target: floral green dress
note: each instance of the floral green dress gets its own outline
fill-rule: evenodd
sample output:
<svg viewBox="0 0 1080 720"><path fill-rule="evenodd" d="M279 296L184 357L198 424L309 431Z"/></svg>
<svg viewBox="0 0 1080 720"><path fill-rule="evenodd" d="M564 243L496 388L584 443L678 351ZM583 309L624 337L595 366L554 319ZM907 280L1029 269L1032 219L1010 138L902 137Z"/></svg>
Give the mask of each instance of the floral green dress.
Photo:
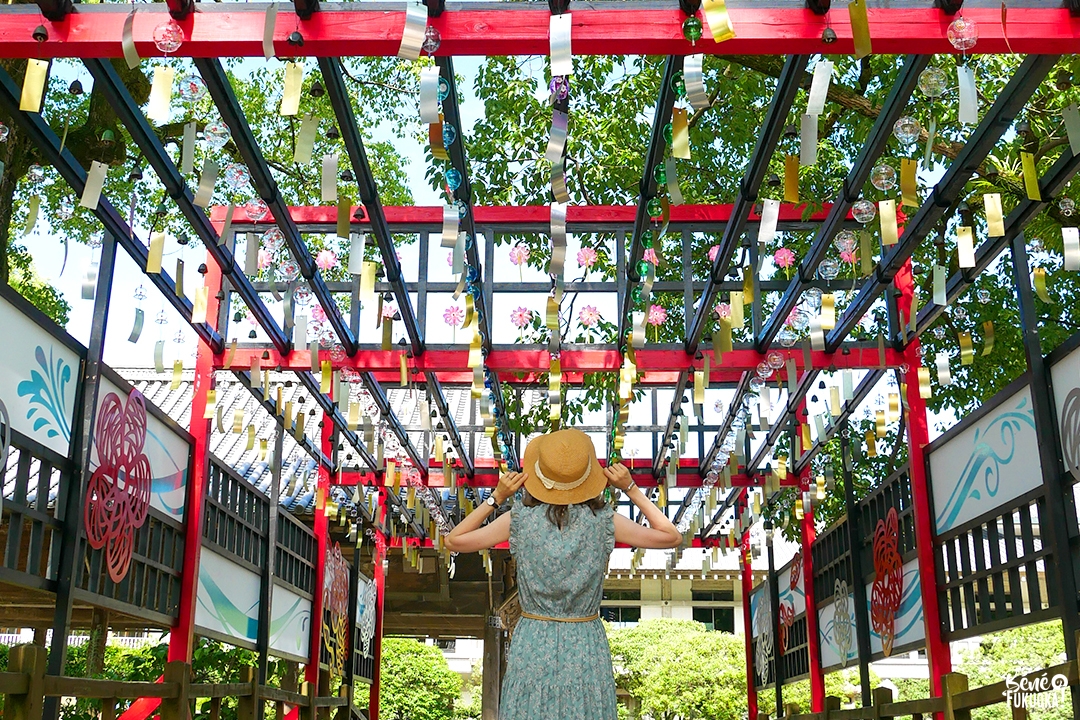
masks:
<svg viewBox="0 0 1080 720"><path fill-rule="evenodd" d="M501 695L500 720L617 720L615 685L609 645L601 619L584 622L559 622L522 618L514 631ZM561 531L547 519L545 505L528 508L516 502L511 511L510 549L516 561L520 604L524 612L547 617L581 618L597 614L602 597L603 582L614 543L613 509L609 506L595 513L584 505L569 506L568 520Z"/></svg>

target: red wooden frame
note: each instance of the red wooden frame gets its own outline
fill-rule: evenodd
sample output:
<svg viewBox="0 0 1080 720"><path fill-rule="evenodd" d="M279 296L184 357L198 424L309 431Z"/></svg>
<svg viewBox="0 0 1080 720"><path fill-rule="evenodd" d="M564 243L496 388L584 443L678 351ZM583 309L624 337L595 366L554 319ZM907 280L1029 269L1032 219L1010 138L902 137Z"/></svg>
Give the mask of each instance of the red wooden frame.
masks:
<svg viewBox="0 0 1080 720"><path fill-rule="evenodd" d="M746 662L747 693L748 701L748 717L754 719L758 717L757 693L755 684L753 638L753 623L750 604L753 587L753 573L750 558L750 533L747 529L740 539L741 567L742 571L740 576L742 592L742 600ZM739 502L744 501L745 491L736 502L736 513Z"/></svg>
<svg viewBox="0 0 1080 720"><path fill-rule="evenodd" d="M822 17L803 7L762 7L765 3L729 8L736 37L717 45L707 33L694 46L684 39L680 27L685 16L674 3L668 8L639 9L624 4L572 9L572 51L578 55L683 55L692 53L781 55L825 53L852 54L854 47L848 14L838 10ZM80 7L61 22L46 21L35 8L4 7L0 27L0 58L72 57L122 57L122 28L130 9L123 5ZM406 13L354 7L347 9L330 3L305 22L283 8L275 18L274 51L281 56L397 56ZM450 10L428 22L442 33L439 55L548 55L550 13L547 8L505 8ZM1080 38L1080 18L1072 17L1066 8L1024 8L1009 14L1006 41L1000 7L970 7L963 14L980 25L977 53L1073 53ZM199 57L263 57L264 8L228 5L219 7L202 7L180 23L187 39L173 55ZM935 7L868 9L873 51L880 54L956 53L945 34L952 17ZM142 58L162 55L153 42L153 29L166 18L167 8L163 5L137 11L133 25L135 47ZM50 39L40 44L31 36L38 24L44 24ZM286 39L295 29L304 36L303 46L290 45ZM836 42L825 45L821 36L827 26L835 30Z"/></svg>
<svg viewBox="0 0 1080 720"><path fill-rule="evenodd" d="M813 544L816 538L816 528L813 509L804 513L801 525L801 555L803 564L802 573L806 611L807 649L809 664L809 677L811 692L811 712L824 712L825 694L824 674L822 668L816 596L814 585ZM804 490L813 487L814 480L811 471L806 469L801 479L801 485Z"/></svg>

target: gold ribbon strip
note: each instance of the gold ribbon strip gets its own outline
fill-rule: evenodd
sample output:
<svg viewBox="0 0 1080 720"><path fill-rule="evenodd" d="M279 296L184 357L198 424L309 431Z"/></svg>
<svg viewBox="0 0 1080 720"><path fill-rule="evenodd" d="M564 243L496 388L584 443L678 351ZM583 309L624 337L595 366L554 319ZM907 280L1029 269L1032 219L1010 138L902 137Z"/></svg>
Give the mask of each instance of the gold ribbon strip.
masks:
<svg viewBox="0 0 1080 720"><path fill-rule="evenodd" d="M702 5L709 30L715 42L719 43L736 37L725 2L721 0L703 0Z"/></svg>
<svg viewBox="0 0 1080 720"><path fill-rule="evenodd" d="M1048 280L1048 276L1045 268L1037 267L1034 271L1034 287L1037 295L1044 303L1051 304L1054 302L1049 295L1047 286Z"/></svg>
<svg viewBox="0 0 1080 720"><path fill-rule="evenodd" d="M1034 154L1026 152L1020 152L1025 187L1028 199L1034 201L1041 202L1042 199L1038 176L1036 168Z"/></svg>
<svg viewBox="0 0 1080 720"><path fill-rule="evenodd" d="M972 365L974 358L974 351L970 333L966 332L959 332L958 337L961 353L961 366Z"/></svg>
<svg viewBox="0 0 1080 720"><path fill-rule="evenodd" d="M852 31L855 58L860 59L872 53L872 45L869 30L866 0L851 0L848 5L849 15Z"/></svg>
<svg viewBox="0 0 1080 720"><path fill-rule="evenodd" d="M800 159L798 155L786 155L785 160L784 201L788 203L795 204L799 204L799 173Z"/></svg>
<svg viewBox="0 0 1080 720"><path fill-rule="evenodd" d="M994 327L992 321L986 321L983 323L984 333L984 346L981 354L983 357L990 355L993 350L995 338Z"/></svg>

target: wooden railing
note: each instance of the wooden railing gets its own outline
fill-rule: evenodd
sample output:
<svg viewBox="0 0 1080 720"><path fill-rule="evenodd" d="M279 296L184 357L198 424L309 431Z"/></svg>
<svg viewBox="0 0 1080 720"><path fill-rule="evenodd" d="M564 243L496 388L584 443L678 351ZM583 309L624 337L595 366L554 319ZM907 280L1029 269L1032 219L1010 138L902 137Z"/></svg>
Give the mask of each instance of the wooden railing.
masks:
<svg viewBox="0 0 1080 720"><path fill-rule="evenodd" d="M784 717L793 720L892 720L896 718L910 718L920 720L933 714L939 714L946 720L970 720L972 710L993 705L1009 703L1009 685L1004 681L969 690L967 676L960 673L949 673L942 678L943 692L941 697L894 702L892 690L884 687L874 688L872 706L854 709L840 709L840 698L827 696L824 711L813 713L800 713L797 705L788 705ZM1067 679L1069 688L1080 684L1080 677L1076 661L1069 662L1015 678L1013 682L1026 683L1027 687L1051 687L1050 680L1058 675ZM1029 716L1024 708L1012 706L1013 720L1026 720ZM768 713L759 713L758 720L769 720ZM1067 694L1062 703L1072 703Z"/></svg>
<svg viewBox="0 0 1080 720"><path fill-rule="evenodd" d="M168 662L160 682L133 682L46 675L46 649L35 645L20 645L10 648L7 672L0 673L0 695L4 696L4 720L40 720L45 697L71 697L83 699L100 699L102 703L101 720L116 720L119 701L143 698L160 698L161 704L157 711L162 720L186 720L197 715L190 712L192 703L200 699L209 699L209 712L198 716L218 720L224 698L237 698L237 720L254 720L262 714L257 712L261 703L274 703L277 718L284 718L284 706L298 707L300 720L314 720L333 716L334 720L366 717L350 703L349 687L342 686L342 695L333 697L317 696L313 690L299 693L259 684L254 680L254 667L241 667L241 683L199 684L190 682L190 665L182 662Z"/></svg>

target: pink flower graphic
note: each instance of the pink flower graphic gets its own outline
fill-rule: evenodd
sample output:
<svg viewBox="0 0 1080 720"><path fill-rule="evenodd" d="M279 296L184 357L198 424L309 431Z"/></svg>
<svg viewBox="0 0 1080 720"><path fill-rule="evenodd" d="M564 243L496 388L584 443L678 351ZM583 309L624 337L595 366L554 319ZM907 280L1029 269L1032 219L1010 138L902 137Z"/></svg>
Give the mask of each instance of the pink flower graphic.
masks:
<svg viewBox="0 0 1080 720"><path fill-rule="evenodd" d="M519 307L511 312L511 322L520 330L527 326L532 321L532 311L523 307Z"/></svg>
<svg viewBox="0 0 1080 720"><path fill-rule="evenodd" d="M325 249L320 251L316 257L316 265L320 270L325 271L337 267L339 261L337 255L331 250Z"/></svg>
<svg viewBox="0 0 1080 720"><path fill-rule="evenodd" d="M843 262L853 264L858 260L856 251L852 250L850 251L843 251L840 253L840 257Z"/></svg>
<svg viewBox="0 0 1080 720"><path fill-rule="evenodd" d="M446 309L443 314L444 322L448 325L454 327L460 326L464 319L464 311L458 306L451 306Z"/></svg>
<svg viewBox="0 0 1080 720"><path fill-rule="evenodd" d="M320 304L313 304L311 311L312 320L317 324L321 324L327 322L327 317L325 311Z"/></svg>
<svg viewBox="0 0 1080 720"><path fill-rule="evenodd" d="M785 320L785 325L791 327L795 325L800 318L801 311L797 308L793 308Z"/></svg>
<svg viewBox="0 0 1080 720"><path fill-rule="evenodd" d="M260 248L258 251L258 259L257 264L259 270L265 270L270 266L272 259L271 254L265 250Z"/></svg>
<svg viewBox="0 0 1080 720"><path fill-rule="evenodd" d="M382 309L382 317L385 319L392 319L397 313L397 309L393 304L389 303L384 303Z"/></svg>
<svg viewBox="0 0 1080 720"><path fill-rule="evenodd" d="M585 305L579 312L578 320L582 326L589 328L593 327L600 318L600 314L595 306Z"/></svg>
<svg viewBox="0 0 1080 720"><path fill-rule="evenodd" d="M516 245L511 249L509 254L511 262L516 266L519 266L526 263L529 258L530 254L529 248L523 245Z"/></svg>
<svg viewBox="0 0 1080 720"><path fill-rule="evenodd" d="M648 248L644 250L643 256L643 260L657 266L659 262L658 258L654 249L652 248Z"/></svg>
<svg viewBox="0 0 1080 720"><path fill-rule="evenodd" d="M589 247L582 247L577 254L577 262L580 267L586 268L590 268L598 261L598 255L596 249Z"/></svg>
<svg viewBox="0 0 1080 720"><path fill-rule="evenodd" d="M646 322L655 327L660 325L666 321L667 317L667 312L665 308L659 305L654 304L650 306L647 316Z"/></svg>
<svg viewBox="0 0 1080 720"><path fill-rule="evenodd" d="M727 303L718 303L714 308L714 312L719 319L729 318L731 315L731 306Z"/></svg>
<svg viewBox="0 0 1080 720"><path fill-rule="evenodd" d="M452 267L453 265L453 254L452 252L447 254L447 262L448 266Z"/></svg>
<svg viewBox="0 0 1080 720"><path fill-rule="evenodd" d="M720 249L720 245L714 245L710 247L708 253L708 257L710 262L715 262L718 255Z"/></svg>
<svg viewBox="0 0 1080 720"><path fill-rule="evenodd" d="M796 257L793 251L784 247L779 247L774 253L773 259L777 266L785 269L790 267L794 264Z"/></svg>

